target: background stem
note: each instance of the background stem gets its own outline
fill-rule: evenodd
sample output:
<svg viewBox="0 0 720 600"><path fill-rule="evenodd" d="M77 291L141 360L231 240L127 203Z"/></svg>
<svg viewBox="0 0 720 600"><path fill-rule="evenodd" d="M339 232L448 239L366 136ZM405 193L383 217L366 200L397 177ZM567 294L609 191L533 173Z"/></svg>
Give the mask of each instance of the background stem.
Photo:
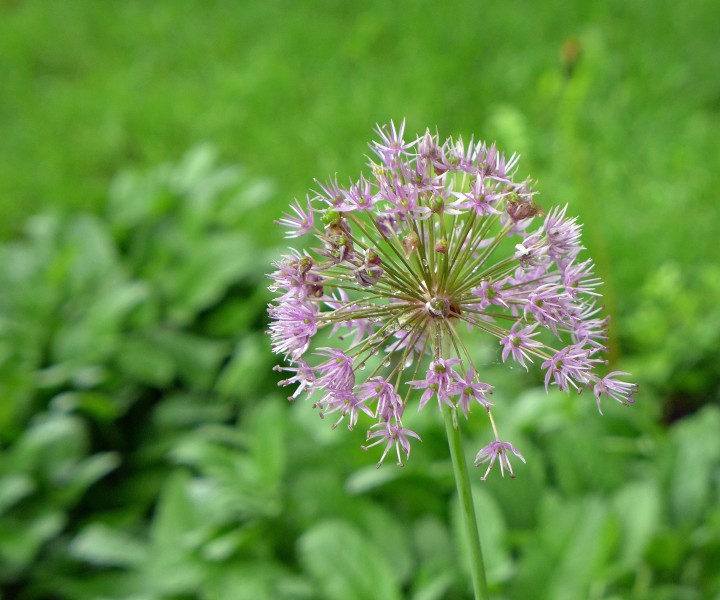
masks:
<svg viewBox="0 0 720 600"><path fill-rule="evenodd" d="M470 555L470 568L476 600L489 600L489 596L482 553L468 472L463 450L459 427L457 425L456 410L448 406L444 406L443 412L455 479L460 502L464 528L466 532Z"/></svg>

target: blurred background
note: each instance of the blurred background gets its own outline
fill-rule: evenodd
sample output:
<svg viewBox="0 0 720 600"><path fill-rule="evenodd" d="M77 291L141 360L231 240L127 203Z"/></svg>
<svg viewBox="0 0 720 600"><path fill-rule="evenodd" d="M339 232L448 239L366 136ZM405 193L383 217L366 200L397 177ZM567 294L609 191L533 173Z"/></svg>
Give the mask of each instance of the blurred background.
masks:
<svg viewBox="0 0 720 600"><path fill-rule="evenodd" d="M288 404L265 335L269 264L286 246L272 221L319 179L358 177L376 124L406 118L409 137L436 128L440 135L496 141L502 150L521 153L520 175L535 178L543 207L567 203L585 225L585 243L598 266L616 343L612 368L631 371L642 387L634 408L607 405L601 418L591 397L545 394L540 373L504 368L491 352L485 364L503 425L528 460L514 480L477 481L474 489L494 599L646 599L689 600L720 599L720 196L720 7L714 0L565 2L280 1L0 0L0 597L7 599L207 600L467 599L471 592L442 421L426 411L410 464L374 469L377 456L362 452L363 430L330 430L305 403ZM468 458L487 442L484 422L471 419L465 430Z"/></svg>

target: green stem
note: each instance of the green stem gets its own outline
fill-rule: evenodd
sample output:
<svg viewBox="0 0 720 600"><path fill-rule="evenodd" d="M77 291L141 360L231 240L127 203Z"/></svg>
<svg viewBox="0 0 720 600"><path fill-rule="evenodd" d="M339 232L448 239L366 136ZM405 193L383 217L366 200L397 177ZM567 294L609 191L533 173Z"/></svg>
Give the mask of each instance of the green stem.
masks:
<svg viewBox="0 0 720 600"><path fill-rule="evenodd" d="M459 427L457 421L457 412L451 407L445 406L443 410L448 441L456 484L462 511L463 523L467 536L470 553L470 563L471 573L475 595L475 600L490 600L481 548L468 471L463 450Z"/></svg>

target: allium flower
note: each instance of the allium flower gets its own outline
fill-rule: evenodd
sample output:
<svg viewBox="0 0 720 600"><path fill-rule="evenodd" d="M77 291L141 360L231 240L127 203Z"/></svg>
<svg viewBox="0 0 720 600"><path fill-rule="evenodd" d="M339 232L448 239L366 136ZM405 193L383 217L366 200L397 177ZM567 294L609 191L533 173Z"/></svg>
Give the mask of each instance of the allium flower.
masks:
<svg viewBox="0 0 720 600"><path fill-rule="evenodd" d="M535 336L540 332L536 331L537 323L523 328L520 321L514 323L506 336L499 341L503 347L502 356L503 362L506 362L509 356L526 368L525 360L533 361L530 355L532 349L542 348L542 344L532 339Z"/></svg>
<svg viewBox="0 0 720 600"><path fill-rule="evenodd" d="M307 350L310 339L317 331L316 312L314 304L298 299L290 298L285 300L278 305L269 307L269 314L274 321L270 326L270 335L274 351L283 353L287 356L297 359Z"/></svg>
<svg viewBox="0 0 720 600"><path fill-rule="evenodd" d="M475 461L475 465L478 466L484 463L488 462L488 468L482 479L486 479L496 460L499 462L502 476L506 468L510 473L510 477L514 479L515 475L510 464L508 452L511 452L525 464L525 459L513 445L507 442L497 440L492 442L480 450L477 455Z"/></svg>
<svg viewBox="0 0 720 600"><path fill-rule="evenodd" d="M473 399L488 411L492 403L487 399L487 395L492 393L492 386L488 384L475 381L474 367L472 365L463 378L454 372L455 380L451 388L452 394L458 394L457 407L461 409L466 419Z"/></svg>
<svg viewBox="0 0 720 600"><path fill-rule="evenodd" d="M307 210L304 209L296 199L293 206L291 203L291 208L296 215L285 214L284 217L274 223L284 226L288 229L284 237L291 238L299 237L312 230L314 219L314 214L309 197L307 200Z"/></svg>
<svg viewBox="0 0 720 600"><path fill-rule="evenodd" d="M398 466L403 466L401 451L408 459L411 448L409 438L411 437L420 440L419 435L411 430L403 428L398 419L392 422L388 421L379 422L371 426L367 436L368 440L377 438L374 442L362 447L363 451L380 444L386 442L385 448L377 465L379 467L382 463L391 448L395 446L398 459Z"/></svg>
<svg viewBox="0 0 720 600"><path fill-rule="evenodd" d="M507 158L493 145L449 139L442 143L429 131L413 141L404 139L405 123L377 128L379 140L370 145L377 158L369 163L370 171L345 187L335 180L318 184L318 191L308 197L306 205L295 202L279 223L289 238L306 236L314 240L309 250L293 251L274 264L271 289L277 296L269 307L271 347L291 364L280 368L294 374L280 385L299 384L291 399L309 396L322 415L336 414L353 429L363 413L377 422L369 426L366 449L385 444L380 463L394 447L399 463L410 454L410 441L420 437L401 423L406 406L415 401L421 410L434 398L441 410L459 410L467 417L475 406L490 419L494 439L478 453L476 464L489 464L485 477L496 462L513 476L508 453L525 460L513 445L500 439L488 396L494 388L483 380L463 339L477 333L495 338L503 362L513 360L525 368L536 359L545 373L545 385L565 390L590 389L599 406L604 397L629 405L637 386L618 379L629 374L617 371L603 376L607 318L600 317L597 303L599 282L590 259L581 258L581 226L574 217L566 217L567 208L553 208L546 214L536 202L532 182L514 180L518 156ZM322 337L322 348L312 350L315 338Z"/></svg>
<svg viewBox="0 0 720 600"><path fill-rule="evenodd" d="M598 409L601 413L600 401L602 397L608 397L617 401L622 404L626 405L634 403L634 399L630 395L636 392L636 386L629 383L616 380L615 377L620 376L630 376L628 372L615 371L610 373L595 383L593 390L597 403Z"/></svg>
<svg viewBox="0 0 720 600"><path fill-rule="evenodd" d="M454 359L444 360L439 358L430 363L425 380L410 381L406 383L416 389L424 389L425 391L419 401L419 409L422 409L427 402L435 395L441 408L443 402L453 407L453 404L449 397L453 380L453 375L457 375L452 370L453 366L461 362L458 358Z"/></svg>

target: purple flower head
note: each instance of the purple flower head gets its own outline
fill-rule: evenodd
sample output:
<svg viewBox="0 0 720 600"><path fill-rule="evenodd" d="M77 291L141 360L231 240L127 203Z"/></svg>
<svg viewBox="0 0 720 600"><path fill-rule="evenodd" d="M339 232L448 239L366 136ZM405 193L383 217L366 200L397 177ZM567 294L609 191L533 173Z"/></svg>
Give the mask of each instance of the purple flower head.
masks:
<svg viewBox="0 0 720 600"><path fill-rule="evenodd" d="M525 327L521 326L520 322L516 322L505 337L500 340L502 347L502 359L505 363L510 355L527 370L527 366L525 360L532 362L530 354L538 349L542 348L542 343L532 339L540 333L536 330L537 324Z"/></svg>
<svg viewBox="0 0 720 600"><path fill-rule="evenodd" d="M510 462L509 452L511 452L524 463L526 462L521 453L510 443L497 440L492 442L480 450L476 456L475 461L475 467L485 463L489 463L486 472L481 479L485 480L497 459L499 463L502 477L507 469L511 478L516 478Z"/></svg>
<svg viewBox="0 0 720 600"><path fill-rule="evenodd" d="M479 169L485 176L493 178L501 182L510 183L514 171L519 159L519 154L513 154L507 161L504 154L498 151L494 143L488 148L483 148L484 156L481 164L484 166Z"/></svg>
<svg viewBox="0 0 720 600"><path fill-rule="evenodd" d="M504 286L504 282L494 282L483 280L478 287L470 291L481 299L476 308L483 310L492 305L501 306L507 308L508 304L505 297L508 291Z"/></svg>
<svg viewBox="0 0 720 600"><path fill-rule="evenodd" d="M443 403L453 407L453 404L449 397L450 391L454 376L452 366L461 362L460 359L451 359L447 360L437 359L431 362L425 379L406 382L415 389L424 389L425 391L419 401L418 409L421 410L432 397L436 396L441 409Z"/></svg>
<svg viewBox="0 0 720 600"><path fill-rule="evenodd" d="M577 217L569 218L565 217L567 205L561 209L557 207L550 211L545 220L544 229L549 245L549 252L553 259L562 264L575 258L584 247L580 244L581 227L577 222Z"/></svg>
<svg viewBox="0 0 720 600"><path fill-rule="evenodd" d="M493 214L500 215L502 212L494 207L503 196L495 190L495 181L486 187L486 179L481 175L476 175L468 192L455 192L453 193L459 200L452 205L459 209L467 209L474 210L479 216Z"/></svg>
<svg viewBox="0 0 720 600"><path fill-rule="evenodd" d="M311 303L292 299L284 301L281 305L269 305L268 310L270 315L274 320L269 331L274 352L284 354L296 360L307 350L311 337L317 332L316 307Z"/></svg>
<svg viewBox="0 0 720 600"><path fill-rule="evenodd" d="M482 162L484 146L482 143L475 143L472 138L466 146L461 137L457 140L448 139L443 146L444 163L446 167L445 171L455 171L473 175L482 172Z"/></svg>
<svg viewBox="0 0 720 600"><path fill-rule="evenodd" d="M306 205L304 209L296 199L290 207L295 214L285 214L283 218L279 219L276 223L288 229L285 235L286 238L293 238L300 237L313 230L314 218L314 214L311 203L310 198L307 196Z"/></svg>
<svg viewBox="0 0 720 600"><path fill-rule="evenodd" d="M294 252L293 254L285 256L283 260L274 262L273 265L279 269L268 276L275 282L268 288L274 292L281 292L277 300L281 302L287 300L313 298L322 298L324 294L324 289L322 285L322 278L314 269L314 262L311 257Z"/></svg>
<svg viewBox="0 0 720 600"><path fill-rule="evenodd" d="M474 381L475 377L474 368L471 366L464 377L455 374L454 382L451 385L450 394L458 396L457 407L461 409L467 419L472 401L474 401L481 405L487 411L492 405L487 396L492 393L493 387L486 383Z"/></svg>
<svg viewBox="0 0 720 600"><path fill-rule="evenodd" d="M344 200L335 209L341 212L362 211L368 211L372 210L378 198L373 194L370 182L362 176L357 183L351 185L345 194Z"/></svg>
<svg viewBox="0 0 720 600"><path fill-rule="evenodd" d="M375 325L365 318L360 317L352 319L348 318L351 313L359 313L360 309L357 305L351 302L346 292L342 289L338 289L333 295L331 299L325 301L325 305L331 308L339 314L343 315L343 319L333 324L331 334L338 334L338 339L343 340L352 336L355 344L374 332Z"/></svg>
<svg viewBox="0 0 720 600"><path fill-rule="evenodd" d="M402 353L405 357L407 364L412 364L413 359L418 355L421 361L429 342L424 334L418 335L413 335L413 332L400 329L394 335L394 341L390 340L384 349L388 353Z"/></svg>
<svg viewBox="0 0 720 600"><path fill-rule="evenodd" d="M526 236L522 243L516 244L515 249L515 256L518 260L522 268L526 270L547 264L546 257L548 248L545 242L537 232Z"/></svg>
<svg viewBox="0 0 720 600"><path fill-rule="evenodd" d="M341 185L336 177L317 185L304 202L294 201L278 221L287 236L305 245L275 261L269 288L275 297L268 307L271 348L290 364L279 369L290 373L280 385L297 385L290 399L310 398L323 416L335 415L334 428L342 421L350 428L368 427L367 449L382 445L381 463L393 447L401 464L409 456L411 439L420 437L401 422L407 405L421 409L434 399L441 411L469 416L474 403L483 408L475 413L489 422L495 440L478 454L478 464L498 462L512 474L508 457L519 453L499 436L494 418L495 405L488 400L493 388L478 367L472 336L484 336L500 346L503 363L512 359L526 369L536 360L544 372L546 390L553 384L562 390L590 390L599 406L603 397L631 405L636 388L619 370L603 376L608 342L607 317L602 314L600 284L591 260L582 256L581 227L565 206L544 211L537 201L534 181L516 179L518 155L507 156L494 145L451 138L444 140L429 130L417 138L407 137L405 122L378 126L371 148L375 155L365 172Z"/></svg>
<svg viewBox="0 0 720 600"><path fill-rule="evenodd" d="M405 454L406 459L410 457L410 437L420 440L419 435L411 430L403 428L399 422L379 422L372 426L367 436L368 441L374 439L375 441L363 447L363 451L383 443L387 444L379 461L377 467L381 465L389 451L394 445L398 459L398 466L403 466L402 457L401 452Z"/></svg>
<svg viewBox="0 0 720 600"><path fill-rule="evenodd" d="M280 381L277 385L285 386L298 383L299 385L295 392L288 398L293 401L304 391L310 389L314 383L315 379L313 370L309 366L303 359L298 359L296 367L285 367L275 366L273 370L280 371L288 371L296 373L292 377Z"/></svg>
<svg viewBox="0 0 720 600"><path fill-rule="evenodd" d="M421 196L421 192L416 187L404 182L401 178L394 176L391 178L383 178L378 181L379 191L381 195L387 202L386 214L391 216L400 221L404 222L416 220L424 220L430 217L432 213L430 207L422 205Z"/></svg>
<svg viewBox="0 0 720 600"><path fill-rule="evenodd" d="M336 209L343 203L346 197L346 194L336 180L332 180L327 183L322 183L316 179L316 183L321 189L316 193L315 199L327 205Z"/></svg>
<svg viewBox="0 0 720 600"><path fill-rule="evenodd" d="M530 220L537 216L544 214L542 208L533 200L534 193L529 180L518 184L512 185L507 202L506 207L507 220L513 224L515 231L521 231L529 225Z"/></svg>
<svg viewBox="0 0 720 600"><path fill-rule="evenodd" d="M376 131L380 139L379 141L373 143L371 146L378 156L389 166L395 166L395 160L401 155L408 155L410 150L418 141L405 142L404 137L405 121L403 120L398 129L391 120L389 126L377 126Z"/></svg>
<svg viewBox="0 0 720 600"><path fill-rule="evenodd" d="M589 259L580 263L568 262L562 270L562 280L564 288L572 298L576 300L585 296L600 296L595 290L602 283L599 277L594 276L593 272L594 266L592 260Z"/></svg>
<svg viewBox="0 0 720 600"><path fill-rule="evenodd" d="M353 366L353 359L340 350L332 348L321 348L316 353L317 355L327 357L328 360L315 367L315 371L317 379L317 387L320 389L337 390L341 389L343 390L352 389L355 384L355 374Z"/></svg>
<svg viewBox="0 0 720 600"><path fill-rule="evenodd" d="M567 391L571 387L578 390L588 382L588 376L597 360L592 358L588 350L576 344L565 347L556 353L553 357L542 363L542 368L546 370L545 381L545 387L547 391L552 380L560 390Z"/></svg>
<svg viewBox="0 0 720 600"><path fill-rule="evenodd" d="M349 415L348 429L352 431L357 422L360 411L364 412L369 416L374 416L373 412L366 406L366 400L358 397L352 392L352 388L340 388L336 390L330 390L323 400L315 405L321 408L320 417L323 418L328 415L336 412L340 412L340 418L332 425L333 429L337 427L344 417Z"/></svg>
<svg viewBox="0 0 720 600"><path fill-rule="evenodd" d="M569 313L569 305L570 299L567 293L560 284L549 283L538 286L528 294L524 310L526 320L531 316L540 324L553 331L556 331L557 326L567 320Z"/></svg>
<svg viewBox="0 0 720 600"><path fill-rule="evenodd" d="M575 343L579 343L596 348L604 352L608 352L605 343L608 339L608 333L607 329L608 325L609 317L600 318L596 316L601 312L601 307L596 307L593 301L589 301L578 306L572 317L570 324L570 331L572 338Z"/></svg>
<svg viewBox="0 0 720 600"><path fill-rule="evenodd" d="M373 377L358 386L358 396L369 403L376 402L376 410L373 416L377 416L380 421L389 421L392 419L399 419L403 410L402 400L395 389L393 385L382 377Z"/></svg>
<svg viewBox="0 0 720 600"><path fill-rule="evenodd" d="M628 405L636 402L631 396L637 392L637 385L630 383L619 381L616 378L620 376L630 376L629 372L613 371L595 383L593 388L593 392L596 399L598 410L602 414L600 404L601 398L606 397L610 398L624 405Z"/></svg>

